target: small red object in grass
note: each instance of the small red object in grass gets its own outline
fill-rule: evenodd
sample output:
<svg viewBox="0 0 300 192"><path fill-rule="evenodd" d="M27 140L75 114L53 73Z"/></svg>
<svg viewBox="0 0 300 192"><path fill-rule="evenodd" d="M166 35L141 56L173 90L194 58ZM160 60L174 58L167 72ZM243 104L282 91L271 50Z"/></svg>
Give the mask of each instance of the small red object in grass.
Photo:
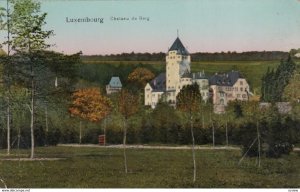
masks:
<svg viewBox="0 0 300 192"><path fill-rule="evenodd" d="M98 137L99 145L105 145L106 144L106 140L105 135L99 135Z"/></svg>

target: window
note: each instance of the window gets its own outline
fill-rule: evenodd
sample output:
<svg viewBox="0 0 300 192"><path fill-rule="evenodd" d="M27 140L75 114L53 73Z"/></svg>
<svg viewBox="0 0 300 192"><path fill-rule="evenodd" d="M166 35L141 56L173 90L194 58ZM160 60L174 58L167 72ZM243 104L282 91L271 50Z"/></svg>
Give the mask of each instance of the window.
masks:
<svg viewBox="0 0 300 192"><path fill-rule="evenodd" d="M240 87L240 91L243 91L243 89L244 88Z"/></svg>
<svg viewBox="0 0 300 192"><path fill-rule="evenodd" d="M149 98L149 94L147 94L147 98Z"/></svg>
<svg viewBox="0 0 300 192"><path fill-rule="evenodd" d="M246 94L243 94L242 97L245 98L247 97Z"/></svg>
<svg viewBox="0 0 300 192"><path fill-rule="evenodd" d="M240 98L240 94L237 94L237 98Z"/></svg>
<svg viewBox="0 0 300 192"><path fill-rule="evenodd" d="M240 85L243 85L243 81L240 81Z"/></svg>
<svg viewBox="0 0 300 192"><path fill-rule="evenodd" d="M221 105L224 105L224 99L221 99L220 102Z"/></svg>

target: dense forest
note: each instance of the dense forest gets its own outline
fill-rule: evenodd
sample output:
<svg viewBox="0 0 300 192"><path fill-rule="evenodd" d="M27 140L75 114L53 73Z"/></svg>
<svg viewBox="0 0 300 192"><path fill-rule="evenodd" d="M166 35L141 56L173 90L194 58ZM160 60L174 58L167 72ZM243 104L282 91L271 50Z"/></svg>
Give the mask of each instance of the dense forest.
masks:
<svg viewBox="0 0 300 192"><path fill-rule="evenodd" d="M191 53L191 57L192 61L251 61L280 60L288 57L289 53L280 51L261 51L263 52L255 51L249 52L240 52L242 53L234 52L207 53L198 52L196 53ZM105 55L93 55L87 56L89 55L81 56L84 61L165 61L165 53L161 52L157 53L136 53L132 52L130 53L115 54Z"/></svg>

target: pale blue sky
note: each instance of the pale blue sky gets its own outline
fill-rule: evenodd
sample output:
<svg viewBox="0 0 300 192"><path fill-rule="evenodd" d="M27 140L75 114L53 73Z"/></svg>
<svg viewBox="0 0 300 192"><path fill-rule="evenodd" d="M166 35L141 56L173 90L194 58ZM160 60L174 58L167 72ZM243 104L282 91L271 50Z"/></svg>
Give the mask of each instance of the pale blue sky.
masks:
<svg viewBox="0 0 300 192"><path fill-rule="evenodd" d="M128 52L166 52L177 36L177 28L179 32L179 36L190 52L251 51L275 50L288 51L292 48L300 48L300 0L178 0L107 1L99 0L42 0L42 11L47 12L47 28L54 30L55 36L51 38L51 43L57 44L52 49L70 54L81 50L85 54L104 54ZM104 18L104 23L67 23L65 18L95 17ZM119 17L149 17L151 21L111 21L110 16Z"/></svg>

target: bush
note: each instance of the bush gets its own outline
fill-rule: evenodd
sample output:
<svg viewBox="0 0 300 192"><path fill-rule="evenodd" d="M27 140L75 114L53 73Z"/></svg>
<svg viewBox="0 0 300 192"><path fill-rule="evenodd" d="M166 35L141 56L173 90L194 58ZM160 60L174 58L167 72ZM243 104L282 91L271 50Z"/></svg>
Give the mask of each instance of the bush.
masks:
<svg viewBox="0 0 300 192"><path fill-rule="evenodd" d="M242 147L242 155L243 155L247 152L246 156L253 157L258 155L258 145L256 140L254 144L253 143L254 141L257 137L257 131L256 124L252 123L253 122L249 122L244 125L240 127L240 131L239 135L242 137L240 139ZM259 147L262 149L262 146ZM261 143L262 145L262 142Z"/></svg>
<svg viewBox="0 0 300 192"><path fill-rule="evenodd" d="M288 142L283 142L285 143L279 143L269 147L269 148L266 154L267 157L279 158L282 154L286 154L287 155L292 151L294 146Z"/></svg>
<svg viewBox="0 0 300 192"><path fill-rule="evenodd" d="M47 134L47 145L49 145L56 146L59 142L61 137L61 133L60 129L56 128L53 128L52 130L51 128Z"/></svg>
<svg viewBox="0 0 300 192"><path fill-rule="evenodd" d="M75 129L69 128L67 128L63 130L61 134L60 141L62 143L79 143L79 132L74 130Z"/></svg>

